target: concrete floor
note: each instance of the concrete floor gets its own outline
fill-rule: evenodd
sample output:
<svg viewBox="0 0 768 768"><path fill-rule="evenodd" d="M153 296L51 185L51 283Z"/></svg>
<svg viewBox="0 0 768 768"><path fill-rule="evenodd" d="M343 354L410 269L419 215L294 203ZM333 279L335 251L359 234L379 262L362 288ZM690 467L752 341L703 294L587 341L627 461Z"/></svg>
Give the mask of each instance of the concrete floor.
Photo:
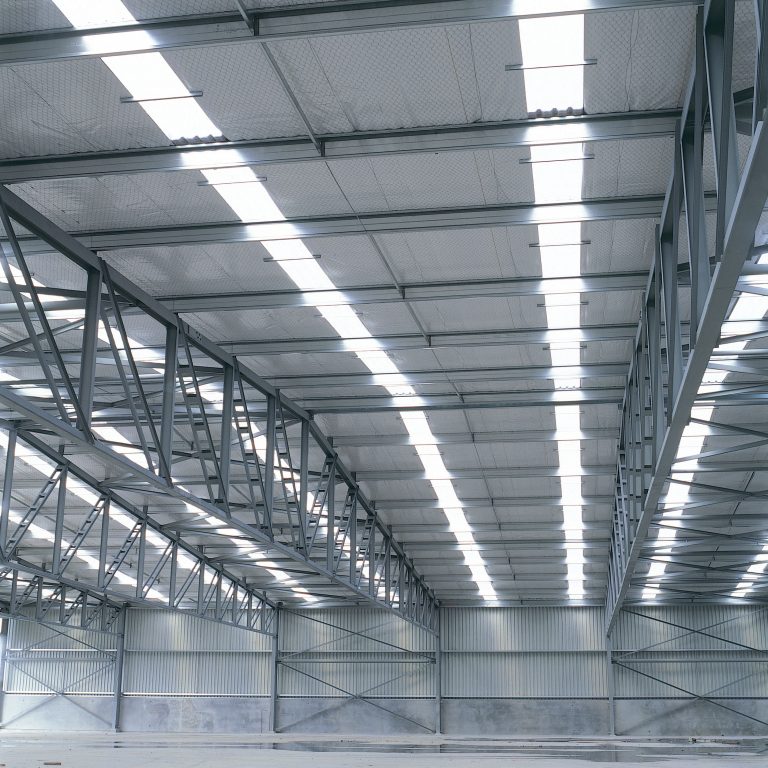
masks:
<svg viewBox="0 0 768 768"><path fill-rule="evenodd" d="M410 768L498 768L511 765L541 768L580 768L586 765L612 763L673 768L712 768L726 764L733 767L765 766L768 758L768 738L752 740L723 739L703 742L584 739L545 740L458 739L434 737L383 738L295 736L235 737L208 737L172 734L58 734L2 732L0 736L0 768L41 768L46 765L67 768L209 768L305 768L310 760L313 768L398 768L406 758Z"/></svg>

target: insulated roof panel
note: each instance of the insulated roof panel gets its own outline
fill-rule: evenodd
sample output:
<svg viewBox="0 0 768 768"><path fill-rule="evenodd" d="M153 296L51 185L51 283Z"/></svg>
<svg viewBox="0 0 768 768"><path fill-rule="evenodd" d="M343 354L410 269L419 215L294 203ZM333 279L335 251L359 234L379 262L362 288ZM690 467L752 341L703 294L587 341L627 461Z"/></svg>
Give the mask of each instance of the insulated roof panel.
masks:
<svg viewBox="0 0 768 768"><path fill-rule="evenodd" d="M528 244L537 240L537 231L535 227L520 226L507 228L487 228L476 230L463 230L414 232L380 235L376 237L399 279L404 282L441 281L506 277L541 274L540 258L536 249L529 248Z"/></svg>
<svg viewBox="0 0 768 768"><path fill-rule="evenodd" d="M227 45L169 50L164 53L165 58L189 89L202 89L203 95L199 100L200 106L229 140L264 138L272 136L295 136L307 133L300 119L259 45L232 44Z"/></svg>
<svg viewBox="0 0 768 768"><path fill-rule="evenodd" d="M137 147L150 147L168 145L169 141L147 116L138 104L120 104L120 97L127 93L100 59L81 59L47 63L0 67L0 91L3 95L4 115L3 131L0 137L0 157L34 156Z"/></svg>
<svg viewBox="0 0 768 768"><path fill-rule="evenodd" d="M662 137L660 138L594 142L589 145L589 154L595 158L585 162L584 169L583 198L593 198L626 197L648 195L663 195L666 191L670 169L674 159L674 137Z"/></svg>
<svg viewBox="0 0 768 768"><path fill-rule="evenodd" d="M582 236L591 242L582 251L582 273L589 273L631 271L648 271L652 262L654 250L653 240L656 221L652 219L631 219L633 220L591 221L582 225Z"/></svg>
<svg viewBox="0 0 768 768"><path fill-rule="evenodd" d="M288 290L296 288L278 265L262 262L269 254L258 242L200 245L199 246L136 248L105 252L105 258L127 276L150 294L162 296L181 295L209 295L213 293L234 293L243 291Z"/></svg>
<svg viewBox="0 0 768 768"><path fill-rule="evenodd" d="M666 8L662 6L644 10L587 14L585 20L585 59L597 59L597 65L585 66L585 111L590 114L639 110L651 110L681 106L692 62L696 7L679 6Z"/></svg>
<svg viewBox="0 0 768 768"><path fill-rule="evenodd" d="M311 44L319 68L323 71L355 129L362 130L471 122L472 116L467 113L456 76L452 47L442 28L418 27L409 29L315 38Z"/></svg>
<svg viewBox="0 0 768 768"><path fill-rule="evenodd" d="M66 28L70 26L69 22L52 2L32 2L28 0L7 0L3 5L2 14L0 14L0 34L10 34L52 29Z"/></svg>
<svg viewBox="0 0 768 768"><path fill-rule="evenodd" d="M214 190L196 186L201 174L195 171L171 173L154 173L123 176L82 177L31 182L12 186L15 192L65 229L71 231L162 226L236 220L234 213Z"/></svg>

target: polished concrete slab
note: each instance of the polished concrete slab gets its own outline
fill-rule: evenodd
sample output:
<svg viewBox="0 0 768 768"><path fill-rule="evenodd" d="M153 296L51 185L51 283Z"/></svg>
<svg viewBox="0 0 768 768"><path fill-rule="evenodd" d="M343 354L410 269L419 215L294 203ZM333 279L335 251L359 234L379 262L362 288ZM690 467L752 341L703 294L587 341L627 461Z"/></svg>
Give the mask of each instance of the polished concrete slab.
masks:
<svg viewBox="0 0 768 768"><path fill-rule="evenodd" d="M713 768L724 765L740 768L765 765L768 760L768 739L720 739L712 741L599 739L554 739L540 740L466 739L429 736L412 738L302 735L270 735L258 737L163 734L61 734L1 732L0 737L0 768L36 768L44 766L60 766L64 768L137 768L146 766L172 768L303 768L310 764L314 768L398 768L407 759L409 768L501 768L505 766L533 766L537 768L579 768L591 764L611 764L653 766L672 768Z"/></svg>

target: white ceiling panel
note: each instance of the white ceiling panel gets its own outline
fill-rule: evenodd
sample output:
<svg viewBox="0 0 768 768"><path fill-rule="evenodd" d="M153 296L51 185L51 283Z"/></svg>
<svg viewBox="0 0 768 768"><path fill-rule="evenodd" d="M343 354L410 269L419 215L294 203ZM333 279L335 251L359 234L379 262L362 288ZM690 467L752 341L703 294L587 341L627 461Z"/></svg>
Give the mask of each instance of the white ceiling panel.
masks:
<svg viewBox="0 0 768 768"><path fill-rule="evenodd" d="M80 177L30 182L12 186L13 191L65 229L71 231L166 226L237 220L234 214L215 190L196 186L201 174L195 171L173 173L154 173L125 176Z"/></svg>
<svg viewBox="0 0 768 768"><path fill-rule="evenodd" d="M692 60L696 7L659 7L638 11L625 11L587 14L585 22L585 59L597 59L597 65L585 66L585 111L590 114L668 108L681 105L688 79Z"/></svg>
<svg viewBox="0 0 768 768"><path fill-rule="evenodd" d="M536 227L518 227L465 230L414 232L380 235L376 238L390 262L399 280L403 282L448 281L467 279L487 279L518 276L532 276L542 273L538 250L527 246L538 239Z"/></svg>
<svg viewBox="0 0 768 768"><path fill-rule="evenodd" d="M591 243L582 249L582 273L590 273L636 271L646 272L652 263L654 251L654 234L656 219L631 219L610 221L592 221L583 225L582 232L584 238Z"/></svg>
<svg viewBox="0 0 768 768"><path fill-rule="evenodd" d="M589 154L595 158L584 162L583 198L595 198L626 197L648 195L664 195L668 184L668 180L674 157L674 137L669 137L595 142L589 145Z"/></svg>
<svg viewBox="0 0 768 768"><path fill-rule="evenodd" d="M415 302L413 306L415 311L429 332L452 332L493 330L538 327L547 327L546 312L542 305L542 298L537 296L508 297L506 298L458 299L430 302Z"/></svg>
<svg viewBox="0 0 768 768"><path fill-rule="evenodd" d="M259 45L236 44L207 47L194 47L166 51L163 55L188 88L203 90L203 95L199 100L200 106L229 140L301 135L306 132L301 121Z"/></svg>
<svg viewBox="0 0 768 768"><path fill-rule="evenodd" d="M189 246L137 248L104 252L104 257L124 274L151 294L161 296L194 295L208 295L214 293L235 293L245 291L289 290L296 288L277 264L264 262L267 253L258 242L225 244L207 244L203 246Z"/></svg>
<svg viewBox="0 0 768 768"><path fill-rule="evenodd" d="M393 280L380 255L369 238L364 236L346 236L342 237L306 238L304 242L312 253L321 255L321 267L337 287L393 284Z"/></svg>
<svg viewBox="0 0 768 768"><path fill-rule="evenodd" d="M120 97L127 93L100 59L79 59L27 65L0 67L0 91L3 95L3 130L0 136L0 155L4 157L29 156L168 145L168 140L137 104L120 104Z"/></svg>
<svg viewBox="0 0 768 768"><path fill-rule="evenodd" d="M410 29L334 36L314 39L311 44L316 59L356 130L368 130L470 122L474 119L463 103L462 90L457 79L451 44L444 28L420 27Z"/></svg>
<svg viewBox="0 0 768 768"><path fill-rule="evenodd" d="M518 25L517 20L502 20L495 22L470 24L467 43L471 48L473 60L473 73L481 110L481 120L486 121L521 119L527 116L523 75L518 71L507 72L504 67L508 64L518 64L522 62Z"/></svg>
<svg viewBox="0 0 768 768"><path fill-rule="evenodd" d="M42 30L68 28L70 24L66 18L50 0L4 0L2 10L0 14L0 34L11 34Z"/></svg>

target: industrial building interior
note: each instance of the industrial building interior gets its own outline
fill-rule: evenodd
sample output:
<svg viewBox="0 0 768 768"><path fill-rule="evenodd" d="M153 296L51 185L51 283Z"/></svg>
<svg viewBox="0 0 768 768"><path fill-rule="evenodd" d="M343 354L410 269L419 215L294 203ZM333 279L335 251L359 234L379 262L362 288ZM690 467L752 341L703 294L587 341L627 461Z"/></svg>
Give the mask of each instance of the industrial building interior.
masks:
<svg viewBox="0 0 768 768"><path fill-rule="evenodd" d="M762 765L768 752L768 255L768 0L0 0L0 763L6 766L295 766L309 756L321 766L568 764L591 762Z"/></svg>

